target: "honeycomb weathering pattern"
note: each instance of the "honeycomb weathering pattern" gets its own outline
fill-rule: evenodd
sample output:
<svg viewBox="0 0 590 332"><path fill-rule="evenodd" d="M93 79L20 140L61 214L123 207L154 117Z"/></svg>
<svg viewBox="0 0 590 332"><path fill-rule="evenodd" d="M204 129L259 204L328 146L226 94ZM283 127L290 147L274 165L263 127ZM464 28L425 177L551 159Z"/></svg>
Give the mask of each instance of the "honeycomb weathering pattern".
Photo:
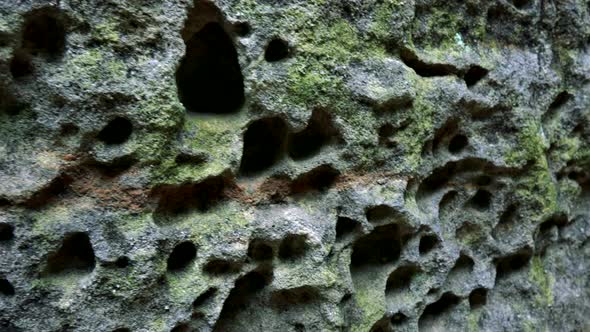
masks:
<svg viewBox="0 0 590 332"><path fill-rule="evenodd" d="M0 1L0 331L225 331L584 331L590 329L590 152L590 5L587 1L499 0L165 0L161 1L79 0L39 1Z"/></svg>

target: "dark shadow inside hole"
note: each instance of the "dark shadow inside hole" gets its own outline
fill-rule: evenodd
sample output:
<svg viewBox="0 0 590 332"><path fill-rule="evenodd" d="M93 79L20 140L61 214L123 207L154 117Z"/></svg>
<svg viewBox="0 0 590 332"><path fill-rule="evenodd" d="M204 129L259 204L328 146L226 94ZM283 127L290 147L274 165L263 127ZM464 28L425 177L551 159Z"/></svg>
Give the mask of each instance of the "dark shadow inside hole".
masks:
<svg viewBox="0 0 590 332"><path fill-rule="evenodd" d="M315 191L323 191L329 189L337 180L340 174L341 173L330 165L321 165L308 172L301 175L291 182L291 192L295 194L300 194Z"/></svg>
<svg viewBox="0 0 590 332"><path fill-rule="evenodd" d="M168 271L179 271L184 269L195 259L197 251L196 247L193 243L189 241L185 241L175 246L169 257L167 261L167 267Z"/></svg>
<svg viewBox="0 0 590 332"><path fill-rule="evenodd" d="M289 136L288 152L290 157L295 160L298 160L308 158L318 153L324 145L328 144L330 141L338 135L337 129L334 127L331 113L322 109L314 109L306 127L304 130L294 133Z"/></svg>
<svg viewBox="0 0 590 332"><path fill-rule="evenodd" d="M182 59L176 73L176 79L180 100L189 111L201 113L231 113L239 110L245 99L243 77L238 60L238 55L232 40L220 24L215 22L209 22L186 42L186 54Z"/></svg>
<svg viewBox="0 0 590 332"><path fill-rule="evenodd" d="M86 233L79 232L66 235L58 251L50 255L47 262L47 272L51 274L56 274L68 271L76 271L74 270L89 272L93 270L95 266L95 255L89 238Z"/></svg>
<svg viewBox="0 0 590 332"><path fill-rule="evenodd" d="M202 306L208 302L215 296L217 292L217 288L213 287L208 288L205 292L201 294L194 300L192 304L193 308L197 308Z"/></svg>
<svg viewBox="0 0 590 332"><path fill-rule="evenodd" d="M366 216L367 220L371 223L380 223L388 221L392 221L399 217L399 213L393 208L387 205L382 204L382 205L373 206L368 208L366 212Z"/></svg>
<svg viewBox="0 0 590 332"><path fill-rule="evenodd" d="M270 304L274 307L286 309L293 306L298 305L304 305L309 304L320 299L320 295L318 290L310 286L303 286L295 288L288 289L284 289L273 292L270 299Z"/></svg>
<svg viewBox="0 0 590 332"><path fill-rule="evenodd" d="M532 249L527 247L522 249L515 253L510 255L498 258L494 260L496 267L496 279L502 279L523 268L527 266L532 256Z"/></svg>
<svg viewBox="0 0 590 332"><path fill-rule="evenodd" d="M423 61L418 58L418 56L408 49L402 49L400 53L401 60L409 67L413 69L419 76L426 77L446 76L453 75L457 74L458 71L457 68L449 64L430 64Z"/></svg>
<svg viewBox="0 0 590 332"><path fill-rule="evenodd" d="M567 103L572 97L573 99L573 95L566 91L563 91L557 95L554 99L552 103L548 108L553 110L561 107Z"/></svg>
<svg viewBox="0 0 590 332"><path fill-rule="evenodd" d="M218 332L229 331L228 327L232 325L238 312L245 309L250 301L264 288L271 283L273 276L272 270L266 267L260 267L255 270L248 273L236 281L234 286L223 305L222 310L213 330L213 331Z"/></svg>
<svg viewBox="0 0 590 332"><path fill-rule="evenodd" d="M469 142L467 137L464 135L458 134L453 137L449 143L448 149L451 153L455 154L460 152L467 146Z"/></svg>
<svg viewBox="0 0 590 332"><path fill-rule="evenodd" d="M9 68L11 74L13 78L20 78L32 74L34 69L31 56L26 52L22 50L16 50L13 55L10 61Z"/></svg>
<svg viewBox="0 0 590 332"><path fill-rule="evenodd" d="M439 242L438 238L434 235L425 235L420 239L419 248L419 253L422 255L426 254L433 250L439 243Z"/></svg>
<svg viewBox="0 0 590 332"><path fill-rule="evenodd" d="M263 240L259 239L255 239L250 242L248 249L248 256L254 260L257 261L271 260L274 256L273 249L270 245Z"/></svg>
<svg viewBox="0 0 590 332"><path fill-rule="evenodd" d="M4 279L0 279L0 294L7 296L12 296L15 294L15 290L13 286L8 280L3 278Z"/></svg>
<svg viewBox="0 0 590 332"><path fill-rule="evenodd" d="M469 300L470 308L473 310L481 307L485 305L487 301L487 289L483 288L477 288L472 291L469 296Z"/></svg>
<svg viewBox="0 0 590 332"><path fill-rule="evenodd" d="M245 37L251 34L251 27L249 23L247 22L235 22L233 25L233 29L236 35L241 37Z"/></svg>
<svg viewBox="0 0 590 332"><path fill-rule="evenodd" d="M472 258L466 255L462 254L461 254L450 271L449 273L451 278L454 278L461 274L468 274L472 272L475 264Z"/></svg>
<svg viewBox="0 0 590 332"><path fill-rule="evenodd" d="M336 227L336 239L341 239L349 234L350 234L359 226L358 222L352 219L346 217L340 216L339 216L337 220Z"/></svg>
<svg viewBox="0 0 590 332"><path fill-rule="evenodd" d="M400 325L406 322L408 318L406 315L400 312L399 312L392 315L390 321L392 325Z"/></svg>
<svg viewBox="0 0 590 332"><path fill-rule="evenodd" d="M386 286L386 293L398 292L410 289L411 282L414 277L420 272L420 267L413 265L404 265L406 266L401 266L391 273L387 281Z"/></svg>
<svg viewBox="0 0 590 332"><path fill-rule="evenodd" d="M421 330L423 329L425 324L429 321L434 320L445 313L449 311L454 307L460 303L461 299L457 296L449 292L443 294L439 300L426 306L422 314L419 319L419 326Z"/></svg>
<svg viewBox="0 0 590 332"><path fill-rule="evenodd" d="M307 239L307 235L290 234L285 237L281 242L279 248L279 258L283 260L289 260L296 259L303 256L306 252L308 248Z"/></svg>
<svg viewBox="0 0 590 332"><path fill-rule="evenodd" d="M373 265L380 265L393 262L399 258L402 249L409 237L410 231L406 226L395 224L391 224L377 227L370 233L360 238L354 243L351 258L351 269L361 268Z"/></svg>
<svg viewBox="0 0 590 332"><path fill-rule="evenodd" d="M531 0L513 0L512 2L515 7L519 9L522 9L528 7L531 2Z"/></svg>
<svg viewBox="0 0 590 332"><path fill-rule="evenodd" d="M245 175L251 175L262 171L270 167L280 159L284 151L288 128L284 120L278 117L271 117L258 120L250 124L244 135L244 144L240 167L240 172Z"/></svg>
<svg viewBox="0 0 590 332"><path fill-rule="evenodd" d="M289 56L289 46L288 42L280 38L275 38L270 41L266 47L265 53L264 57L266 61L271 62L275 62L284 59Z"/></svg>
<svg viewBox="0 0 590 332"><path fill-rule="evenodd" d="M474 65L469 68L469 70L465 73L464 78L467 86L470 87L475 85L481 80L488 74L488 70L482 67L477 65Z"/></svg>
<svg viewBox="0 0 590 332"><path fill-rule="evenodd" d="M130 264L130 260L129 258L125 256L120 256L115 262L115 266L119 268L125 268L129 266Z"/></svg>
<svg viewBox="0 0 590 332"><path fill-rule="evenodd" d="M99 133L97 137L98 139L108 145L114 145L121 144L127 141L132 133L133 129L133 126L130 120L122 117L117 117L109 122Z"/></svg>
<svg viewBox="0 0 590 332"><path fill-rule="evenodd" d="M0 241L9 241L13 239L14 237L14 226L11 225L7 223L0 223Z"/></svg>
<svg viewBox="0 0 590 332"><path fill-rule="evenodd" d="M58 55L63 52L65 45L66 30L63 15L57 7L49 7L49 6L33 10L26 14L23 28L22 41L22 46L32 52L43 52L52 55Z"/></svg>
<svg viewBox="0 0 590 332"><path fill-rule="evenodd" d="M234 262L222 259L213 259L206 264L203 268L203 271L208 274L215 275L231 274L238 273L241 268L241 264Z"/></svg>
<svg viewBox="0 0 590 332"><path fill-rule="evenodd" d="M484 211L489 209L491 204L492 196L492 195L489 191L481 189L479 189L474 196L470 199L469 204L472 207L480 211Z"/></svg>
<svg viewBox="0 0 590 332"><path fill-rule="evenodd" d="M188 324L184 323L181 323L177 325L170 331L173 332L193 332L193 331Z"/></svg>

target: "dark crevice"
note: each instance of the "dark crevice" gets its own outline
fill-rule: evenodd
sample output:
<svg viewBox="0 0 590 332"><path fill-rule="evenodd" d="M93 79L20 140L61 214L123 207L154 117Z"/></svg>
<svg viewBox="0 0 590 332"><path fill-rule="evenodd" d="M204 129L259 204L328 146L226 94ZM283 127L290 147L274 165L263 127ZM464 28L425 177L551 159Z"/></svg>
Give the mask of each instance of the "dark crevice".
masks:
<svg viewBox="0 0 590 332"><path fill-rule="evenodd" d="M3 278L1 278L0 281L0 294L4 295L5 296L12 296L15 294L15 290L13 286L7 279Z"/></svg>
<svg viewBox="0 0 590 332"><path fill-rule="evenodd" d="M176 74L176 81L180 100L189 111L201 113L215 113L219 114L237 112L245 101L243 77L238 59L238 55L232 40L224 28L224 24L213 21L205 24L200 30L189 37L185 38L186 50L185 56L182 58ZM208 8L212 12L210 20L220 20L221 14L212 9ZM189 16L183 32L189 34L189 26L194 25ZM208 1L197 1L209 7L214 6ZM195 10L199 9L196 5Z"/></svg>
<svg viewBox="0 0 590 332"><path fill-rule="evenodd" d="M213 259L206 264L203 268L203 271L208 274L215 275L233 274L238 273L241 269L242 265L240 263L226 260L222 259Z"/></svg>
<svg viewBox="0 0 590 332"><path fill-rule="evenodd" d="M265 51L264 57L267 62L276 62L284 59L289 56L290 50L289 43L283 39L279 38L273 38L267 45Z"/></svg>
<svg viewBox="0 0 590 332"><path fill-rule="evenodd" d="M255 121L249 125L244 135L243 152L240 167L240 173L247 175L251 175L266 170L281 159L284 151L288 131L288 127L284 120L278 117L271 117Z"/></svg>
<svg viewBox="0 0 590 332"><path fill-rule="evenodd" d="M487 289L483 288L477 288L472 291L469 296L469 301L470 307L472 310L477 309L483 306L487 303Z"/></svg>
<svg viewBox="0 0 590 332"><path fill-rule="evenodd" d="M11 225L7 223L0 223L0 242L4 242L12 240L14 237L14 226Z"/></svg>
<svg viewBox="0 0 590 332"><path fill-rule="evenodd" d="M420 268L415 265L404 265L406 266L401 266L391 273L387 280L386 287L386 294L399 292L409 290L413 278L420 272Z"/></svg>
<svg viewBox="0 0 590 332"><path fill-rule="evenodd" d="M153 195L159 198L157 207L154 213L154 221L159 225L170 223L175 219L193 211L207 212L226 197L226 190L230 190L234 185L229 179L222 175L208 178L198 183L178 186L164 186L155 190Z"/></svg>
<svg viewBox="0 0 590 332"><path fill-rule="evenodd" d="M332 114L329 112L322 109L314 109L308 123L306 128L301 131L289 135L288 151L289 155L292 159L297 160L308 158L318 153L324 145L328 144L338 136L338 132L333 123Z"/></svg>
<svg viewBox="0 0 590 332"><path fill-rule="evenodd" d="M449 292L443 294L439 300L426 306L422 314L419 319L419 326L420 330L427 326L429 322L435 320L453 308L460 303L461 299L457 296Z"/></svg>
<svg viewBox="0 0 590 332"><path fill-rule="evenodd" d="M293 260L304 256L309 246L307 242L307 235L302 235L292 234L287 236L281 241L278 254L280 259L285 260Z"/></svg>
<svg viewBox="0 0 590 332"><path fill-rule="evenodd" d="M571 100L574 96L567 91L563 91L557 95L552 102L543 116L543 123L546 123L554 118L562 107Z"/></svg>
<svg viewBox="0 0 590 332"><path fill-rule="evenodd" d="M424 235L420 240L419 247L419 251L420 255L424 255L427 254L435 248L440 242L437 236L435 235Z"/></svg>
<svg viewBox="0 0 590 332"><path fill-rule="evenodd" d="M323 191L329 189L337 180L341 172L329 165L321 165L308 172L301 175L291 182L291 194L300 194L315 191Z"/></svg>
<svg viewBox="0 0 590 332"><path fill-rule="evenodd" d="M184 269L188 267L192 263L196 256L197 250L196 246L190 241L186 241L176 245L170 254L167 260L167 271L179 271Z"/></svg>
<svg viewBox="0 0 590 332"><path fill-rule="evenodd" d="M286 309L293 306L300 305L305 305L320 300L321 296L318 290L312 287L308 286L303 286L296 288L279 290L272 293L270 300L271 306L281 309Z"/></svg>
<svg viewBox="0 0 590 332"><path fill-rule="evenodd" d="M77 232L66 235L64 238L60 248L54 253L48 256L46 272L50 274L58 274L71 271L79 271L89 273L95 268L95 257L91 242L87 234L81 232Z"/></svg>
<svg viewBox="0 0 590 332"><path fill-rule="evenodd" d="M127 141L131 135L133 130L133 126L130 120L122 117L117 117L109 122L99 133L97 137L98 139L108 145L116 145L121 144Z"/></svg>
<svg viewBox="0 0 590 332"><path fill-rule="evenodd" d="M249 244L247 253L249 257L255 261L264 261L273 259L274 255L273 247L268 243L264 240L260 239L253 239Z"/></svg>
<svg viewBox="0 0 590 332"><path fill-rule="evenodd" d="M406 225L391 224L377 227L370 233L360 238L354 243L351 258L351 269L361 268L372 265L380 265L390 263L396 261L399 257L403 247L409 239L410 230Z"/></svg>
<svg viewBox="0 0 590 332"><path fill-rule="evenodd" d="M356 221L347 217L339 216L337 220L336 227L336 239L339 240L354 232L359 226L359 223Z"/></svg>
<svg viewBox="0 0 590 332"><path fill-rule="evenodd" d="M272 270L267 267L260 267L255 270L248 273L236 281L234 286L223 305L222 310L213 330L216 332L229 331L228 327L233 325L235 321L235 318L239 312L246 309L252 298L272 282L273 274Z"/></svg>
<svg viewBox="0 0 590 332"><path fill-rule="evenodd" d="M522 269L527 266L529 262L532 257L532 248L526 247L513 254L498 258L495 259L494 262L496 266L496 279L499 280L505 278L514 273Z"/></svg>
<svg viewBox="0 0 590 332"><path fill-rule="evenodd" d="M470 87L475 85L480 81L487 75L489 71L486 69L482 67L477 65L473 65L465 72L464 77L463 77L465 81L467 86Z"/></svg>
<svg viewBox="0 0 590 332"><path fill-rule="evenodd" d="M448 76L453 75L457 75L459 71L455 66L448 64L435 64L427 63L419 59L417 55L412 51L406 48L405 48L400 51L400 55L401 59L407 66L411 68L420 76L425 77Z"/></svg>
<svg viewBox="0 0 590 332"><path fill-rule="evenodd" d="M198 308L204 305L209 302L216 295L218 290L214 287L211 287L201 294L194 300L192 304L193 308Z"/></svg>

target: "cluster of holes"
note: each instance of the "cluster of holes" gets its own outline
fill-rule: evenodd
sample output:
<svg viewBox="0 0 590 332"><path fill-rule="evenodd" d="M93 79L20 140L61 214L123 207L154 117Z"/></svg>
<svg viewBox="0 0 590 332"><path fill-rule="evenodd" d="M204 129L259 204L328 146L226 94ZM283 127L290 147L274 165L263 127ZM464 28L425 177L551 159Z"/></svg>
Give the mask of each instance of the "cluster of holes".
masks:
<svg viewBox="0 0 590 332"><path fill-rule="evenodd" d="M301 131L289 134L289 128L286 122L280 117L270 117L257 120L250 124L244 134L244 141L243 152L240 167L240 173L246 175L252 175L268 169L282 158L285 150L292 159L297 160L308 158L319 152L323 146L331 142L339 134L333 124L332 114L322 109L315 109L312 113L306 128Z"/></svg>
<svg viewBox="0 0 590 332"><path fill-rule="evenodd" d="M197 250L196 246L190 241L186 241L178 244L174 247L167 260L167 270L173 272L181 271L187 268L194 260L196 256Z"/></svg>
<svg viewBox="0 0 590 332"><path fill-rule="evenodd" d="M195 209L201 211L207 211L225 197L225 190L230 185L225 177L221 176L207 178L199 183L179 186L168 186L157 189L155 195L159 197L158 205L154 213L154 219L156 223L160 225L169 223L173 219L185 213L187 213Z"/></svg>
<svg viewBox="0 0 590 332"><path fill-rule="evenodd" d="M93 270L95 266L95 255L89 238L87 234L82 232L76 232L65 236L59 249L48 257L46 272L50 274L57 274L72 271L80 271L89 272Z"/></svg>

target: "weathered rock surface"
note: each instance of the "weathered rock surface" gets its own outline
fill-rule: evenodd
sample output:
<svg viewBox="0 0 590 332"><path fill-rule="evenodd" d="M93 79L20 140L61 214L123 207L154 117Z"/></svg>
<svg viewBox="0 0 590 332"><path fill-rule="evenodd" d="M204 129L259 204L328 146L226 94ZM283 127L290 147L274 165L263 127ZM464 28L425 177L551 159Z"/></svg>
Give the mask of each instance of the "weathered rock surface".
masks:
<svg viewBox="0 0 590 332"><path fill-rule="evenodd" d="M0 331L587 331L590 324L590 3L579 0L193 0L2 0L0 4Z"/></svg>

